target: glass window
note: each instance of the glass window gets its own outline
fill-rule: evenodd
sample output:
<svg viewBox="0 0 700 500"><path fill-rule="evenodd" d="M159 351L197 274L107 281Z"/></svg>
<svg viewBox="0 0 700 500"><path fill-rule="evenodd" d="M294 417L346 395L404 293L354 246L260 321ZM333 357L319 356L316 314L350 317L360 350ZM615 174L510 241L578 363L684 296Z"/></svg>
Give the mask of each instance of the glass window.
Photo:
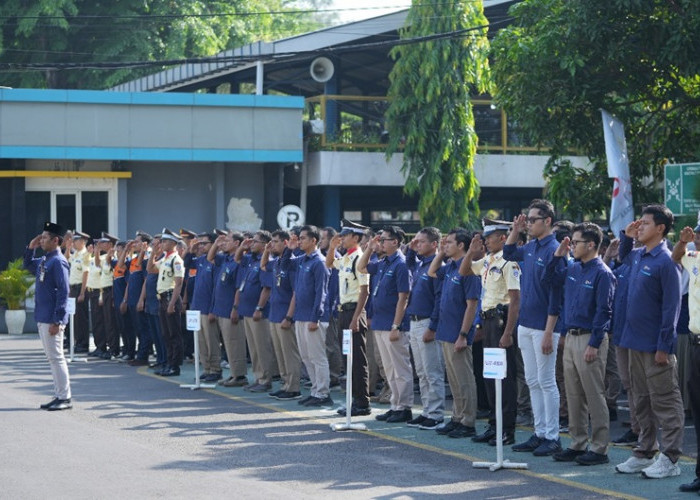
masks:
<svg viewBox="0 0 700 500"><path fill-rule="evenodd" d="M56 194L56 222L66 229L76 229L76 194Z"/></svg>
<svg viewBox="0 0 700 500"><path fill-rule="evenodd" d="M50 192L46 191L29 191L25 193L25 205L26 223L25 228L26 232L25 239L28 242L41 232L45 222L51 220L51 205Z"/></svg>
<svg viewBox="0 0 700 500"><path fill-rule="evenodd" d="M81 210L82 216L82 225L81 230L88 233L93 237L98 237L102 231L108 231L108 192L104 191L85 191L81 192L82 202Z"/></svg>

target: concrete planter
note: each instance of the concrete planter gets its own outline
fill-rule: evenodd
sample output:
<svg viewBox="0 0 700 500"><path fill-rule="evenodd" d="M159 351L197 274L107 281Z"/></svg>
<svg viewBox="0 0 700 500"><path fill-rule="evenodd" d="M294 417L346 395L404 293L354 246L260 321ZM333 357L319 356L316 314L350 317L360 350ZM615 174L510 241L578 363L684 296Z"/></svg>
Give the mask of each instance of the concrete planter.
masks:
<svg viewBox="0 0 700 500"><path fill-rule="evenodd" d="M26 310L5 310L5 321L8 329L8 333L11 334L19 335L23 333L25 323L26 319Z"/></svg>

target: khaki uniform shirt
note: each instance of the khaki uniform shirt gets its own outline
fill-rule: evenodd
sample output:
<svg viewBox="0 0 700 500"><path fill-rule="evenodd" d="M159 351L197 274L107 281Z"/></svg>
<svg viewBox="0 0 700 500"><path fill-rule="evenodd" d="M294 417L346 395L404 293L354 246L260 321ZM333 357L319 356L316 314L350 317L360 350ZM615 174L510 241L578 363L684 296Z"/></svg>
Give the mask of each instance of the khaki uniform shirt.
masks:
<svg viewBox="0 0 700 500"><path fill-rule="evenodd" d="M159 270L159 275L157 285L157 293L162 293L173 290L175 287L175 278L184 278L184 264L182 259L175 250L171 254L167 255L155 263Z"/></svg>
<svg viewBox="0 0 700 500"><path fill-rule="evenodd" d="M100 256L101 268L102 268L101 279L101 288L105 288L113 286L113 270L111 266L111 262L107 258L107 254Z"/></svg>
<svg viewBox="0 0 700 500"><path fill-rule="evenodd" d="M82 250L73 252L70 256L69 261L70 266L69 279L69 285L81 285L84 272L88 271L90 255L85 247Z"/></svg>
<svg viewBox="0 0 700 500"><path fill-rule="evenodd" d="M339 296L340 304L344 304L358 302L359 299L360 287L364 285L369 286L369 274L357 272L357 264L356 260L360 258L363 253L359 247L350 253L347 253L340 258L334 260L333 266L338 269L339 285ZM355 271L353 274L353 261L355 261Z"/></svg>
<svg viewBox="0 0 700 500"><path fill-rule="evenodd" d="M482 259L472 263L472 271L476 274L481 276L482 280L482 310L487 311L496 307L500 304L509 304L510 300L508 293L509 290L520 290L520 268L516 262L503 260L503 252L501 251L493 255L488 255Z"/></svg>
<svg viewBox="0 0 700 500"><path fill-rule="evenodd" d="M91 253L89 257L88 275L87 284L87 288L92 289L100 289L102 285L101 284L101 279L102 269L101 265L95 263L95 259Z"/></svg>
<svg viewBox="0 0 700 500"><path fill-rule="evenodd" d="M688 300L689 314L690 318L689 325L690 332L700 334L700 252L694 251L688 251L681 261L683 268L687 270L689 274Z"/></svg>

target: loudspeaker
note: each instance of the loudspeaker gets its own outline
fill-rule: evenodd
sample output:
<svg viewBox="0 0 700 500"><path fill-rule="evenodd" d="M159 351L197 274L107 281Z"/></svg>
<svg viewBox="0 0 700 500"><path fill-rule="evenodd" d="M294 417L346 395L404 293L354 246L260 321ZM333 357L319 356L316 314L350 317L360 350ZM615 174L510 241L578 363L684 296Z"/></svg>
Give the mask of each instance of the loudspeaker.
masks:
<svg viewBox="0 0 700 500"><path fill-rule="evenodd" d="M318 57L311 62L310 69L310 73L312 78L317 82L324 83L328 81L333 77L334 71L334 66L331 60L325 57Z"/></svg>

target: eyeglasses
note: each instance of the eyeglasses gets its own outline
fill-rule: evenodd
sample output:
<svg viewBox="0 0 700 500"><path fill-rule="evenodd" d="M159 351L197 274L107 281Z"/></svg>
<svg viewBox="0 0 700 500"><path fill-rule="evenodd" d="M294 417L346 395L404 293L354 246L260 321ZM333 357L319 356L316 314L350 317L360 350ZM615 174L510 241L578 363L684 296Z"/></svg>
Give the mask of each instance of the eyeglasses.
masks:
<svg viewBox="0 0 700 500"><path fill-rule="evenodd" d="M587 243L590 241L586 240L571 240L571 244L574 246L578 245L580 243Z"/></svg>
<svg viewBox="0 0 700 500"><path fill-rule="evenodd" d="M392 241L396 241L396 239L394 238L380 238L379 241L381 242Z"/></svg>
<svg viewBox="0 0 700 500"><path fill-rule="evenodd" d="M539 216L541 217L529 217L526 219L527 223L532 224L536 223L538 220L542 220L546 218L547 217L543 217Z"/></svg>
<svg viewBox="0 0 700 500"><path fill-rule="evenodd" d="M253 239L252 242L255 243L265 243L267 242L263 242L265 241Z"/></svg>

